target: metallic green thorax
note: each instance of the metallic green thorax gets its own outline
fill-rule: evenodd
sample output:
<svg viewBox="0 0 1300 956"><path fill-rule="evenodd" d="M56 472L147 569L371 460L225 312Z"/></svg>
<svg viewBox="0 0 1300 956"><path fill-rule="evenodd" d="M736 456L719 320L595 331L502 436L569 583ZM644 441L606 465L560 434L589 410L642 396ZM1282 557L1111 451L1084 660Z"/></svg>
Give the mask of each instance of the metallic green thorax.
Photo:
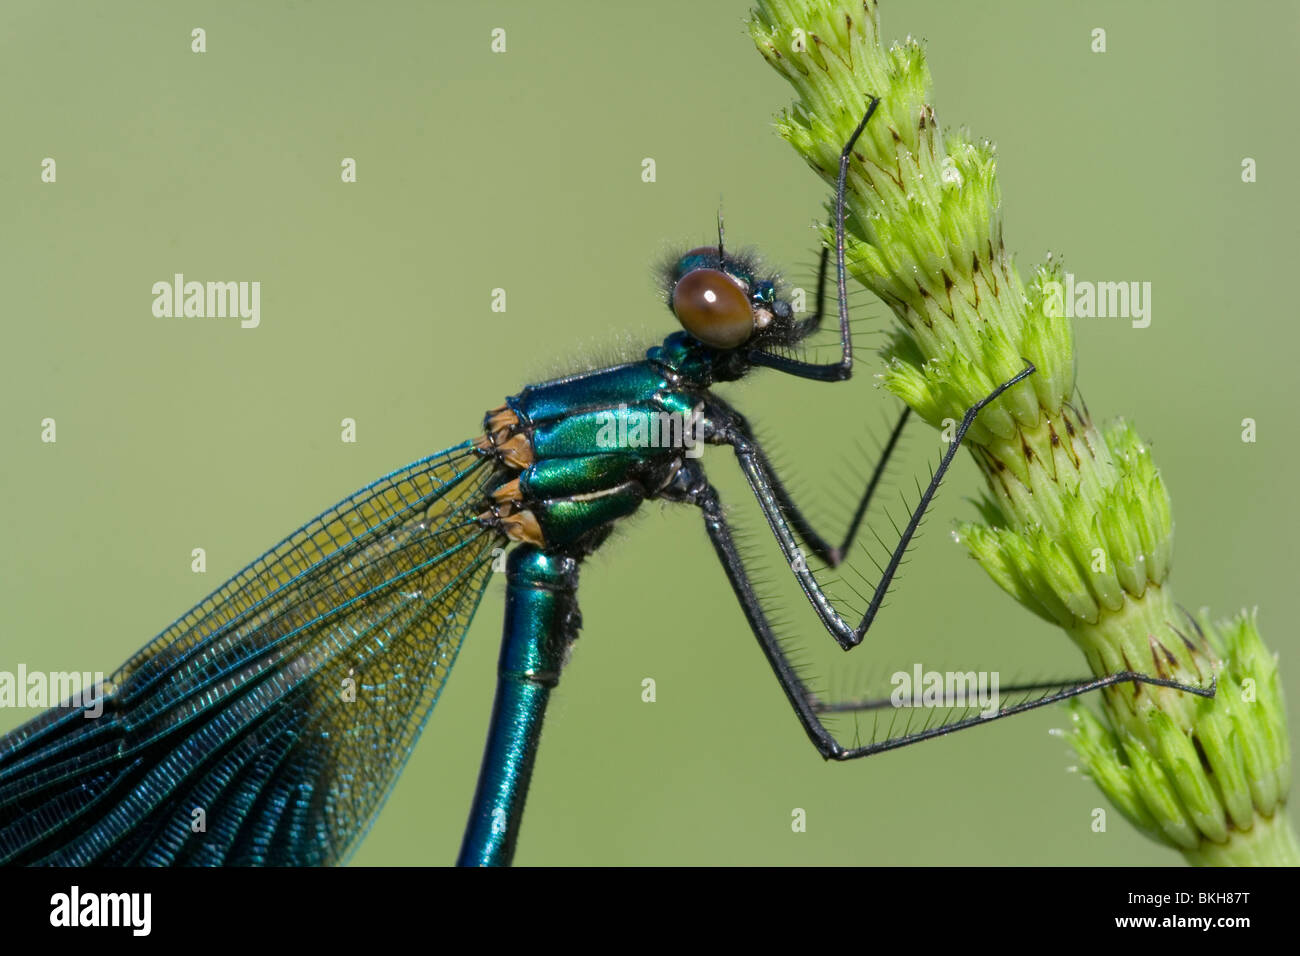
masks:
<svg viewBox="0 0 1300 956"><path fill-rule="evenodd" d="M505 403L507 426L500 427L502 409L488 414L484 452L493 455L513 440L517 449L521 436L526 444L522 456L516 454L516 485L503 484L494 497L497 505L483 520L504 529L509 537L559 552L587 553L601 542L613 522L634 512L645 499L657 495L671 482L684 457L697 457L708 430L701 414L706 389L717 379L729 377L725 356L677 332L647 352L644 360L527 387Z"/></svg>

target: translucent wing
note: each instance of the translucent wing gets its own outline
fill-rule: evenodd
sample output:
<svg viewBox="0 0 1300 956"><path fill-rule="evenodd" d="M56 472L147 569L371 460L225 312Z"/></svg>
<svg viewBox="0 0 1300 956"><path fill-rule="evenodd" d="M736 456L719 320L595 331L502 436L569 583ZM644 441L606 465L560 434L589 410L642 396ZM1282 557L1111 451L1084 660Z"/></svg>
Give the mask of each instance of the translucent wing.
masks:
<svg viewBox="0 0 1300 956"><path fill-rule="evenodd" d="M436 701L490 575L491 550L500 541L474 520L492 469L468 442L399 470L340 502L255 561L148 644L115 674L102 699L103 715L87 719L94 705L54 708L0 739L0 862L67 865L332 864L345 858L378 812Z"/></svg>

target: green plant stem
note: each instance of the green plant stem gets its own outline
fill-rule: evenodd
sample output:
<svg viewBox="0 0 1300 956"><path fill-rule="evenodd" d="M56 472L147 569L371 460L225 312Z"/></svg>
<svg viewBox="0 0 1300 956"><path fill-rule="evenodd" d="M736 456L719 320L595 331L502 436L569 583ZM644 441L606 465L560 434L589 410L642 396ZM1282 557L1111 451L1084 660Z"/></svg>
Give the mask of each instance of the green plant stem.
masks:
<svg viewBox="0 0 1300 956"><path fill-rule="evenodd" d="M898 323L885 350L884 384L934 427L949 430L968 408L1032 362L1037 372L983 410L965 440L988 485L980 521L961 524L958 535L993 579L1027 609L1066 630L1098 677L1129 670L1217 691L1213 699L1141 684L1118 684L1102 693L1104 720L1074 701L1070 738L1086 769L1112 802L1142 831L1201 865L1296 863L1296 836L1285 811L1291 764L1277 664L1248 613L1217 625L1182 611L1171 595L1173 509L1162 477L1135 428L1121 421L1100 430L1076 398L1073 329L1061 306L1062 269L1050 256L1025 284L1003 242L1000 198L993 145L939 127L931 104L932 83L922 48L910 38L887 49L881 44L876 0L761 0L749 27L760 53L795 87L797 104L778 118L778 130L826 181L834 183L841 149L874 94L881 104L855 147L847 180L848 271L890 306Z"/></svg>

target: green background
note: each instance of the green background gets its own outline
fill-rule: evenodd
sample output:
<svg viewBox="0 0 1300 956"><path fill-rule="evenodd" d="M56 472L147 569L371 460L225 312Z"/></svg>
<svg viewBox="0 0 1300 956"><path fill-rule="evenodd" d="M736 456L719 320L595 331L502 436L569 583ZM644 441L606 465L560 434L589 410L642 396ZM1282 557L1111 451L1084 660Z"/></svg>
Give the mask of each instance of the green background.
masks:
<svg viewBox="0 0 1300 956"><path fill-rule="evenodd" d="M769 126L790 95L743 33L744 1L636 4L9 3L0 8L0 82L5 130L0 151L0 266L5 302L0 415L0 668L113 670L140 644L292 528L374 477L475 433L483 411L526 383L650 344L676 327L658 299L651 265L668 249L708 241L721 200L732 244L756 246L809 287L824 189ZM1080 279L1152 281L1153 324L1141 331L1116 318L1078 322L1079 383L1095 417L1134 416L1171 488L1177 524L1176 598L1224 615L1255 604L1293 699L1300 699L1296 658L1294 358L1300 341L1294 305L1297 13L1275 3L883 2L884 35L926 40L940 118L998 142L1007 241L1025 273L1050 247ZM517 856L519 864L834 864L1179 863L1110 811L1106 833L1092 832L1092 808L1106 805L1050 729L1065 722L1053 709L844 766L825 764L806 741L731 598L695 513L652 504L583 569L584 630L552 706ZM705 459L769 575L791 639L823 687L849 692L900 667L1000 669L1003 679L1077 675L1085 668L1065 638L1005 597L947 536L979 482L963 455L868 645L845 658L788 583L732 461L715 449ZM501 612L501 580L494 581L428 729L354 863L446 864L455 859L491 705ZM866 349L852 383L829 387L762 373L728 392L757 422L816 513L840 528L851 478L896 405L872 384L880 360ZM243 331L234 320L154 319L150 286L178 271L195 280L261 280L262 327ZM912 477L940 454L938 435L916 427L895 483L913 502ZM888 315L862 292L853 299L863 346ZM359 183L340 183L342 157L357 158ZM207 549L208 574L190 573L191 548ZM341 418L357 419L359 442L339 442ZM1240 182L1241 157L1258 160L1258 183ZM508 53L489 52L491 28L506 28ZM58 420L58 444L39 442L44 417ZM38 181L45 156L57 159L58 184ZM192 27L206 28L208 53L190 53ZM492 288L507 288L508 312L489 311ZM1258 420L1258 443L1241 443L1242 418ZM1090 29L1101 26L1109 51L1090 53ZM656 159L657 182L640 181L642 158ZM792 809L807 811L807 833L791 832ZM641 702L643 678L657 681L657 703ZM873 575L869 556L864 544L851 563ZM31 714L0 711L0 731Z"/></svg>

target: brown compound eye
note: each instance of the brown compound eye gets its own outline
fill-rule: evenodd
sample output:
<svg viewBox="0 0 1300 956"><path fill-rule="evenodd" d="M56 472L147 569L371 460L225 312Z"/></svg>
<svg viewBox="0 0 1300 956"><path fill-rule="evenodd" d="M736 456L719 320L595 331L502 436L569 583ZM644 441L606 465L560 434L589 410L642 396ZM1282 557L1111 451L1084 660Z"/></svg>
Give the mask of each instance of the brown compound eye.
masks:
<svg viewBox="0 0 1300 956"><path fill-rule="evenodd" d="M728 276L719 270L700 268L686 273L674 286L671 298L671 309L685 330L704 344L721 349L735 348L747 342L755 330L755 317L746 293Z"/></svg>

